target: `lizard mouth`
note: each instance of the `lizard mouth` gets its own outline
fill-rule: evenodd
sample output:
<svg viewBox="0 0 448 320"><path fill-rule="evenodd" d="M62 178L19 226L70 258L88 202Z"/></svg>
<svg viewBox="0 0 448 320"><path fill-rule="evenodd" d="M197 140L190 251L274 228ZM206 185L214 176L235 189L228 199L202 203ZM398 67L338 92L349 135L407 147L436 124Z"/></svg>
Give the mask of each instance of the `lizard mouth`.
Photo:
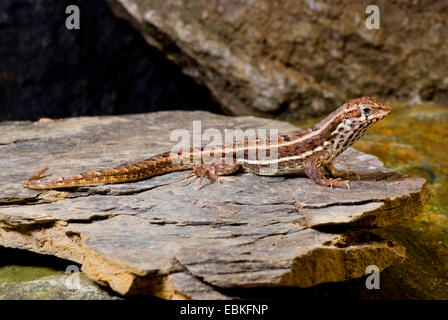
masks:
<svg viewBox="0 0 448 320"><path fill-rule="evenodd" d="M377 120L380 120L384 118L390 114L392 110L391 109L389 106L383 105L382 105L380 110L378 114Z"/></svg>
<svg viewBox="0 0 448 320"><path fill-rule="evenodd" d="M382 115L381 116L380 120L381 119L382 119L386 117L391 113L391 109L389 108L385 110L384 110Z"/></svg>
<svg viewBox="0 0 448 320"><path fill-rule="evenodd" d="M381 120L389 115L391 111L390 109L384 109L386 110L382 110L373 117L372 116L371 123L374 123L380 120Z"/></svg>

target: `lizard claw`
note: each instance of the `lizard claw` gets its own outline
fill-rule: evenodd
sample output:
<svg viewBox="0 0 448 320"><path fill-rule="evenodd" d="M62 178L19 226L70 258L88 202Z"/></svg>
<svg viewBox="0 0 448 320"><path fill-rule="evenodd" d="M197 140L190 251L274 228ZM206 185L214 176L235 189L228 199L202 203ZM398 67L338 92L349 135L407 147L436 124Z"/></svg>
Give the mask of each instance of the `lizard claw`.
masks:
<svg viewBox="0 0 448 320"><path fill-rule="evenodd" d="M199 185L201 185L204 178L209 178L209 179L218 183L221 183L219 179L217 174L216 174L214 166L210 166L202 164L198 164L200 165L195 166L192 170L186 177L188 177L192 175L195 175L200 178L199 183Z"/></svg>
<svg viewBox="0 0 448 320"><path fill-rule="evenodd" d="M336 178L338 179L331 179L326 181L328 181L327 184L330 188L336 187L340 188L347 187L347 189L350 189L350 182L347 180L343 180L340 178Z"/></svg>
<svg viewBox="0 0 448 320"><path fill-rule="evenodd" d="M185 175L184 179L186 179L195 174L193 171L194 170L190 171L187 175Z"/></svg>

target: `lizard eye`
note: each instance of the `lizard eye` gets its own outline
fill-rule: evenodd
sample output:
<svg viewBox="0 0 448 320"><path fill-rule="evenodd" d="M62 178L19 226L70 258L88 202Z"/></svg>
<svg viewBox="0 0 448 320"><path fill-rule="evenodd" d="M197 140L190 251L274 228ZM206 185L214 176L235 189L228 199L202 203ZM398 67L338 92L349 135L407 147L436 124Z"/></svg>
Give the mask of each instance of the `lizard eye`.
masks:
<svg viewBox="0 0 448 320"><path fill-rule="evenodd" d="M363 108L363 113L365 114L369 114L371 111L372 110L368 107L364 107L366 108Z"/></svg>

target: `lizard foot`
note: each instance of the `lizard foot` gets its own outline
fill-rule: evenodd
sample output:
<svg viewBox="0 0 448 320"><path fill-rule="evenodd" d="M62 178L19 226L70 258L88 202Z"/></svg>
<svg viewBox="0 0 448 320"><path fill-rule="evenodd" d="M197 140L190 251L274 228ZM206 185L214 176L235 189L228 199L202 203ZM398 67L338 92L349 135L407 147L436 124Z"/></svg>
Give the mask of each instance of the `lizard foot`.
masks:
<svg viewBox="0 0 448 320"><path fill-rule="evenodd" d="M310 178L315 182L320 185L333 188L334 187L342 188L347 187L345 188L350 189L350 181L346 180L342 180L341 178L333 179L327 179L322 173L316 165L311 161L307 162L304 162L303 164L305 172L308 176Z"/></svg>
<svg viewBox="0 0 448 320"><path fill-rule="evenodd" d="M199 184L201 185L204 177L208 178L213 181L220 183L220 181L216 172L216 165L212 164L213 165L202 164L200 164L195 166L192 170L186 177L190 176L195 175L200 178Z"/></svg>
<svg viewBox="0 0 448 320"><path fill-rule="evenodd" d="M350 185L351 187L350 181L346 180L342 180L341 178L336 178L338 179L326 179L327 184L328 182L327 186L330 186L332 189L333 185L335 187L342 188L347 187L345 188L350 189Z"/></svg>
<svg viewBox="0 0 448 320"><path fill-rule="evenodd" d="M233 163L229 164L221 163L202 163L195 166L192 170L186 177L193 175L195 175L200 178L199 184L201 184L204 177L216 182L221 183L218 177L220 175L228 175L236 173L240 169L240 165Z"/></svg>

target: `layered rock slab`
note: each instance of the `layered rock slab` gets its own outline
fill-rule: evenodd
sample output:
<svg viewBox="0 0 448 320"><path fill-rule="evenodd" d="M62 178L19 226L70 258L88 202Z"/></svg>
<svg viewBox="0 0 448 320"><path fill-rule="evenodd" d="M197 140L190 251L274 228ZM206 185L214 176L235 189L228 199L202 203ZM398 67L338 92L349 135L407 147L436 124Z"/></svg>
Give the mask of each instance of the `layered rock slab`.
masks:
<svg viewBox="0 0 448 320"><path fill-rule="evenodd" d="M65 175L139 161L158 153L170 150L177 141L170 141L172 130L182 128L191 133L194 120L201 120L201 129L214 128L218 130L255 128L278 129L281 134L295 129L290 124L252 117L229 118L204 112L182 112L178 111L114 117L89 117L32 122L11 122L0 125L0 178L0 245L53 255L77 262L89 277L123 295L150 294L169 299L234 299L228 290L239 288L290 286L307 287L325 282L340 281L364 276L367 265L376 265L382 270L405 259L405 248L370 235L362 228L392 225L419 214L428 197L425 179L402 176L384 167L376 157L349 149L336 160L336 168L357 172L361 178L352 180L352 189L332 189L317 185L305 176L264 177L247 174L222 177L222 184L208 183L199 188L198 181L185 180L185 172L177 172L134 183L87 186L68 191L36 191L23 188L20 181L47 165L51 175ZM344 234L331 226L351 227ZM223 294L219 288L228 288Z"/></svg>

